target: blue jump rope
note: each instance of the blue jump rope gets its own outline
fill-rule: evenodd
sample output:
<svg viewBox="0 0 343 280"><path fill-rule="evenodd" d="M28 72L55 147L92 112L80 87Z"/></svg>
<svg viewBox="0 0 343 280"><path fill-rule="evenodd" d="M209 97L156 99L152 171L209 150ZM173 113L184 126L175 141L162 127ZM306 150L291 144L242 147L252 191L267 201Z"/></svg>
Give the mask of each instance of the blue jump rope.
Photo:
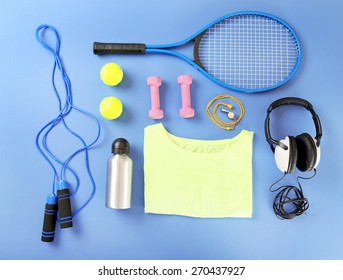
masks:
<svg viewBox="0 0 343 280"><path fill-rule="evenodd" d="M73 104L70 80L63 67L59 53L60 49L60 39L57 31L53 26L44 24L39 26L36 31L36 38L40 44L52 54L54 58L52 77L52 84L54 93L58 101L58 115L41 128L36 137L36 147L40 153L50 166L53 172L52 189L46 200L42 234L41 239L44 242L51 242L54 240L56 221L59 222L61 228L68 228L73 226L73 219L91 200L95 194L96 186L90 169L88 151L98 140L100 135L101 129L100 124L96 117L90 113L78 107ZM62 125L66 132L72 137L76 138L81 143L80 147L64 160L59 159L48 146L47 141L50 132L60 125ZM91 186L91 192L86 201L73 212L70 201L70 197L74 196L78 190L80 185L80 180L78 175L69 165L73 158L82 153L84 156L84 162ZM92 119L96 123L97 129L96 137L92 142L88 143L76 132L69 127L65 118L74 110ZM63 82L65 94L65 98L63 101L55 83L57 74L60 74ZM54 48L47 44L43 38L43 34L48 31L52 32L56 40L56 43ZM69 184L65 179L68 172L76 182L72 192L69 191Z"/></svg>

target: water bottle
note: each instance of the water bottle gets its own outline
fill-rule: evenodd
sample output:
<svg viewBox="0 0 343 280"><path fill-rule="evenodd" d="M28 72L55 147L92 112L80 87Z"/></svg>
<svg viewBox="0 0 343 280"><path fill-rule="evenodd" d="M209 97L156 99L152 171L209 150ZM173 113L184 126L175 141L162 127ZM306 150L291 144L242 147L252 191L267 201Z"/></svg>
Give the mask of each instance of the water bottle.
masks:
<svg viewBox="0 0 343 280"><path fill-rule="evenodd" d="M130 146L127 140L123 138L117 138L112 144L112 155L109 159L107 169L107 186L106 203L106 207L116 209L129 209L131 206L132 173L132 161L129 155L130 150Z"/></svg>

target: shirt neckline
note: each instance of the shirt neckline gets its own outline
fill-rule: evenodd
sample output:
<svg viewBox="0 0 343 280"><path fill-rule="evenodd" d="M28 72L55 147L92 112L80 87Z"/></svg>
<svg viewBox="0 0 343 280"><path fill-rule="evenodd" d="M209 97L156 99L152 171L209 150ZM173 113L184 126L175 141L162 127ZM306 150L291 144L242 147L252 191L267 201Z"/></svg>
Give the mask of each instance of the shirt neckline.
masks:
<svg viewBox="0 0 343 280"><path fill-rule="evenodd" d="M201 140L182 137L177 136L172 134L166 129L162 123L156 125L161 134L164 138L168 144L170 146L176 151L189 154L196 156L209 157L213 157L225 155L231 152L231 149L226 149L222 151L213 153L207 153L205 152L201 153L187 150L179 146L177 143L189 144L193 145L204 146L213 146L211 147L220 146L226 146L234 142L238 143L239 139L243 136L246 130L241 130L239 134L231 138L222 139L216 140Z"/></svg>

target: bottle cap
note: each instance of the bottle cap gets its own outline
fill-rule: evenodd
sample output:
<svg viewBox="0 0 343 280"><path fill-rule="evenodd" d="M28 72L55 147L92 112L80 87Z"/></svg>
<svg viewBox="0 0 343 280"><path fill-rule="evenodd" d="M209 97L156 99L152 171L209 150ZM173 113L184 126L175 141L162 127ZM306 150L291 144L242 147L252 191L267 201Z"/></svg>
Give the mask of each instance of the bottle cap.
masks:
<svg viewBox="0 0 343 280"><path fill-rule="evenodd" d="M127 140L123 138L119 138L115 140L114 140L112 144L112 153L115 154L124 154L128 155L130 151L130 146Z"/></svg>

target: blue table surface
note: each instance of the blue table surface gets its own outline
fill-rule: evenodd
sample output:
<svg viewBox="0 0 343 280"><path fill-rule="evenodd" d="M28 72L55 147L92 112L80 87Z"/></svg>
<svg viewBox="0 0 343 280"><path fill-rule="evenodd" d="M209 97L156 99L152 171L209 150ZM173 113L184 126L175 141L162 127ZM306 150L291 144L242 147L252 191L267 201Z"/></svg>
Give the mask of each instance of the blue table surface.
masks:
<svg viewBox="0 0 343 280"><path fill-rule="evenodd" d="M1 4L0 91L2 98L0 114L1 133L0 158L0 259L343 259L343 230L342 207L343 195L342 150L343 134L341 127L342 86L343 38L342 34L343 18L341 14L343 2L338 0L309 2L305 0L273 1L180 0L168 1L101 0L95 1L33 1L5 1ZM150 92L145 80L153 74L162 77L161 104L166 114L161 123L174 135L197 139L221 139L234 137L243 129L254 131L253 152L253 217L249 219L232 218L216 219L200 219L178 216L144 214L143 144L145 127L158 122L149 118ZM270 13L288 22L297 32L303 48L303 60L297 73L286 85L266 93L248 94L231 91L216 85L182 60L165 55L127 56L95 56L92 52L93 41L130 42L157 44L177 42L189 36L210 22L225 14L248 10ZM35 39L35 29L42 23L51 24L58 30L61 40L61 58L71 81L74 104L92 113L99 119L102 130L99 142L89 152L90 165L97 188L93 200L75 217L73 228L63 230L57 229L54 243L44 243L40 241L46 196L51 192L52 171L35 147L35 137L42 126L57 115L58 107L51 85L52 57ZM281 220L275 217L272 207L274 194L269 192L269 186L283 175L276 166L264 133L264 121L269 103L286 96L302 97L310 101L320 117L323 126L322 153L316 177L301 184L310 204L307 214L291 220ZM105 205L106 166L112 141L119 137L127 138L131 145L134 166L133 179L132 208L124 211L108 209ZM241 99L247 113L234 131L219 130L206 116L205 107L208 101L219 94L229 94ZM311 117L304 109L292 106L273 115L271 122L274 137L279 139L304 132L315 133ZM194 78L191 88L192 102L197 115L191 119L184 119L179 116L181 101L177 76L188 73ZM106 62L116 62L124 69L124 80L117 87L107 87L99 78L99 70ZM116 96L124 105L124 112L119 119L111 121L102 118L98 109L100 101L107 96ZM80 189L72 200L73 208L81 205L91 190L81 155L70 163L81 178ZM76 144L58 129L49 137L49 143L60 157L65 157ZM94 138L95 126L86 118L76 113L70 116L69 123L88 140ZM296 172L284 179L283 183L296 184L296 175L310 175ZM188 55L192 54L191 45L183 50Z"/></svg>

